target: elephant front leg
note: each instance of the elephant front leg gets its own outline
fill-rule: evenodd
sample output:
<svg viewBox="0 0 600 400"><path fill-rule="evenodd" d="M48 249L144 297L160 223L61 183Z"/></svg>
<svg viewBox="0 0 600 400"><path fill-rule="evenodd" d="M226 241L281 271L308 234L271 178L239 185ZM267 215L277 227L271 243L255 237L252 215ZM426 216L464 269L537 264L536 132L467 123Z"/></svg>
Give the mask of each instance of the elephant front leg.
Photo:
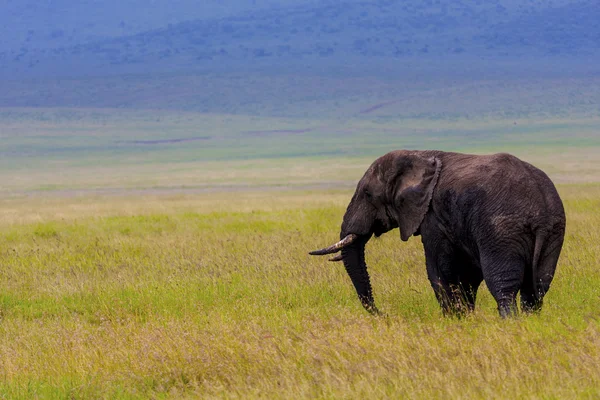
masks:
<svg viewBox="0 0 600 400"><path fill-rule="evenodd" d="M428 277L444 315L461 316L474 310L477 291L482 279L481 271L463 251L456 247L440 232L429 232L428 237L423 237Z"/></svg>
<svg viewBox="0 0 600 400"><path fill-rule="evenodd" d="M443 312L444 316L459 316L465 313L466 310L456 300L456 290L450 287L450 285L438 276L430 277L430 282L435 294L437 300Z"/></svg>
<svg viewBox="0 0 600 400"><path fill-rule="evenodd" d="M430 280L433 289L444 315L461 317L468 313L473 311L475 307L475 302L478 285L474 286L464 282L462 283L448 283L436 277Z"/></svg>
<svg viewBox="0 0 600 400"><path fill-rule="evenodd" d="M460 250L456 250L452 270L456 271L458 284L454 290L456 301L464 305L469 312L474 311L477 292L480 285L483 280L483 276L481 270L472 260L469 256Z"/></svg>
<svg viewBox="0 0 600 400"><path fill-rule="evenodd" d="M451 265L447 265L447 269L440 269L438 264L437 266L428 266L428 277L437 299L445 316L462 316L474 310L476 295L479 284L479 282L472 282L466 279L462 279L458 274L455 266Z"/></svg>

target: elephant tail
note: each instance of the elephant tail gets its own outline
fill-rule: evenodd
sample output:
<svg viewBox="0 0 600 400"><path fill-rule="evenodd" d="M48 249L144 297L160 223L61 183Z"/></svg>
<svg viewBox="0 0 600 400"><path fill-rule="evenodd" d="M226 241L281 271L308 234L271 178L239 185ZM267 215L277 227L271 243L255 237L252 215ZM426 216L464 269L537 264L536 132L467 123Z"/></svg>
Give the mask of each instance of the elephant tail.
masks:
<svg viewBox="0 0 600 400"><path fill-rule="evenodd" d="M540 286L541 279L538 275L540 259L541 257L543 247L547 237L547 232L544 230L540 230L536 232L534 248L532 264L532 273L533 287L536 300L538 300L544 296L543 290Z"/></svg>

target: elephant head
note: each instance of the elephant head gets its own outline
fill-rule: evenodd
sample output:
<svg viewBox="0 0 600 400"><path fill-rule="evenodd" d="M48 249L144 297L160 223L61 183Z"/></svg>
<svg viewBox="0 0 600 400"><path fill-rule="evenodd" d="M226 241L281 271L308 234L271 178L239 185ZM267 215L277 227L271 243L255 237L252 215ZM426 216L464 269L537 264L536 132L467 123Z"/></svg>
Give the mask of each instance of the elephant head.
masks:
<svg viewBox="0 0 600 400"><path fill-rule="evenodd" d="M312 255L321 255L342 252L330 261L343 261L346 270L351 279L363 307L371 313L378 313L373 297L364 254L365 245L373 235L378 236L395 228L399 228L402 241L406 241L412 235L417 233L429 206L441 167L441 161L433 155L429 156L420 152L402 151L395 151L382 156L371 165L359 182L345 213L341 228L340 241L326 248L308 253Z"/></svg>

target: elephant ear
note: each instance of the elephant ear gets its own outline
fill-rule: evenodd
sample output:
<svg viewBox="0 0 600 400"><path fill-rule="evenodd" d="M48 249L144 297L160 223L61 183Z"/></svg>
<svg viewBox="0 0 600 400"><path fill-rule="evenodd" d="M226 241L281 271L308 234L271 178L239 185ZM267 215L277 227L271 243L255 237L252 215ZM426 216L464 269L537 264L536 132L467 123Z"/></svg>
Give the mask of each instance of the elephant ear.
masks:
<svg viewBox="0 0 600 400"><path fill-rule="evenodd" d="M418 155L404 155L395 160L395 181L390 186L394 188L394 192L392 196L397 220L399 227L402 241L406 241L418 230L429 207L442 165L442 161L435 157L426 158Z"/></svg>

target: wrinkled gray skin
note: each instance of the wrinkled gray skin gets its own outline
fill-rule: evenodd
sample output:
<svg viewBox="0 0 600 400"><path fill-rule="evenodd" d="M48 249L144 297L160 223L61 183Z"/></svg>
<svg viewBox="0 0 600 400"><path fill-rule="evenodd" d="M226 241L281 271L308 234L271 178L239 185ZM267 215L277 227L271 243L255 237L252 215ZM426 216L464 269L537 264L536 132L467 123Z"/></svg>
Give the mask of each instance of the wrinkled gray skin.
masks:
<svg viewBox="0 0 600 400"><path fill-rule="evenodd" d="M499 154L482 156L436 151L395 151L382 156L373 163L359 182L345 214L341 228L340 239L354 233L359 238L341 250L341 257L362 304L369 312L378 313L373 297L364 254L365 245L373 235L378 236L395 228L399 228L401 239L406 242L412 235L421 237L425 253L427 274L440 305L445 313L458 314L474 309L477 290L483 279L496 301L502 318L517 313L516 295L520 292L521 309L526 312L538 311L552 280L563 242L565 229L565 215L562 202L552 182L541 170L508 154Z"/></svg>

